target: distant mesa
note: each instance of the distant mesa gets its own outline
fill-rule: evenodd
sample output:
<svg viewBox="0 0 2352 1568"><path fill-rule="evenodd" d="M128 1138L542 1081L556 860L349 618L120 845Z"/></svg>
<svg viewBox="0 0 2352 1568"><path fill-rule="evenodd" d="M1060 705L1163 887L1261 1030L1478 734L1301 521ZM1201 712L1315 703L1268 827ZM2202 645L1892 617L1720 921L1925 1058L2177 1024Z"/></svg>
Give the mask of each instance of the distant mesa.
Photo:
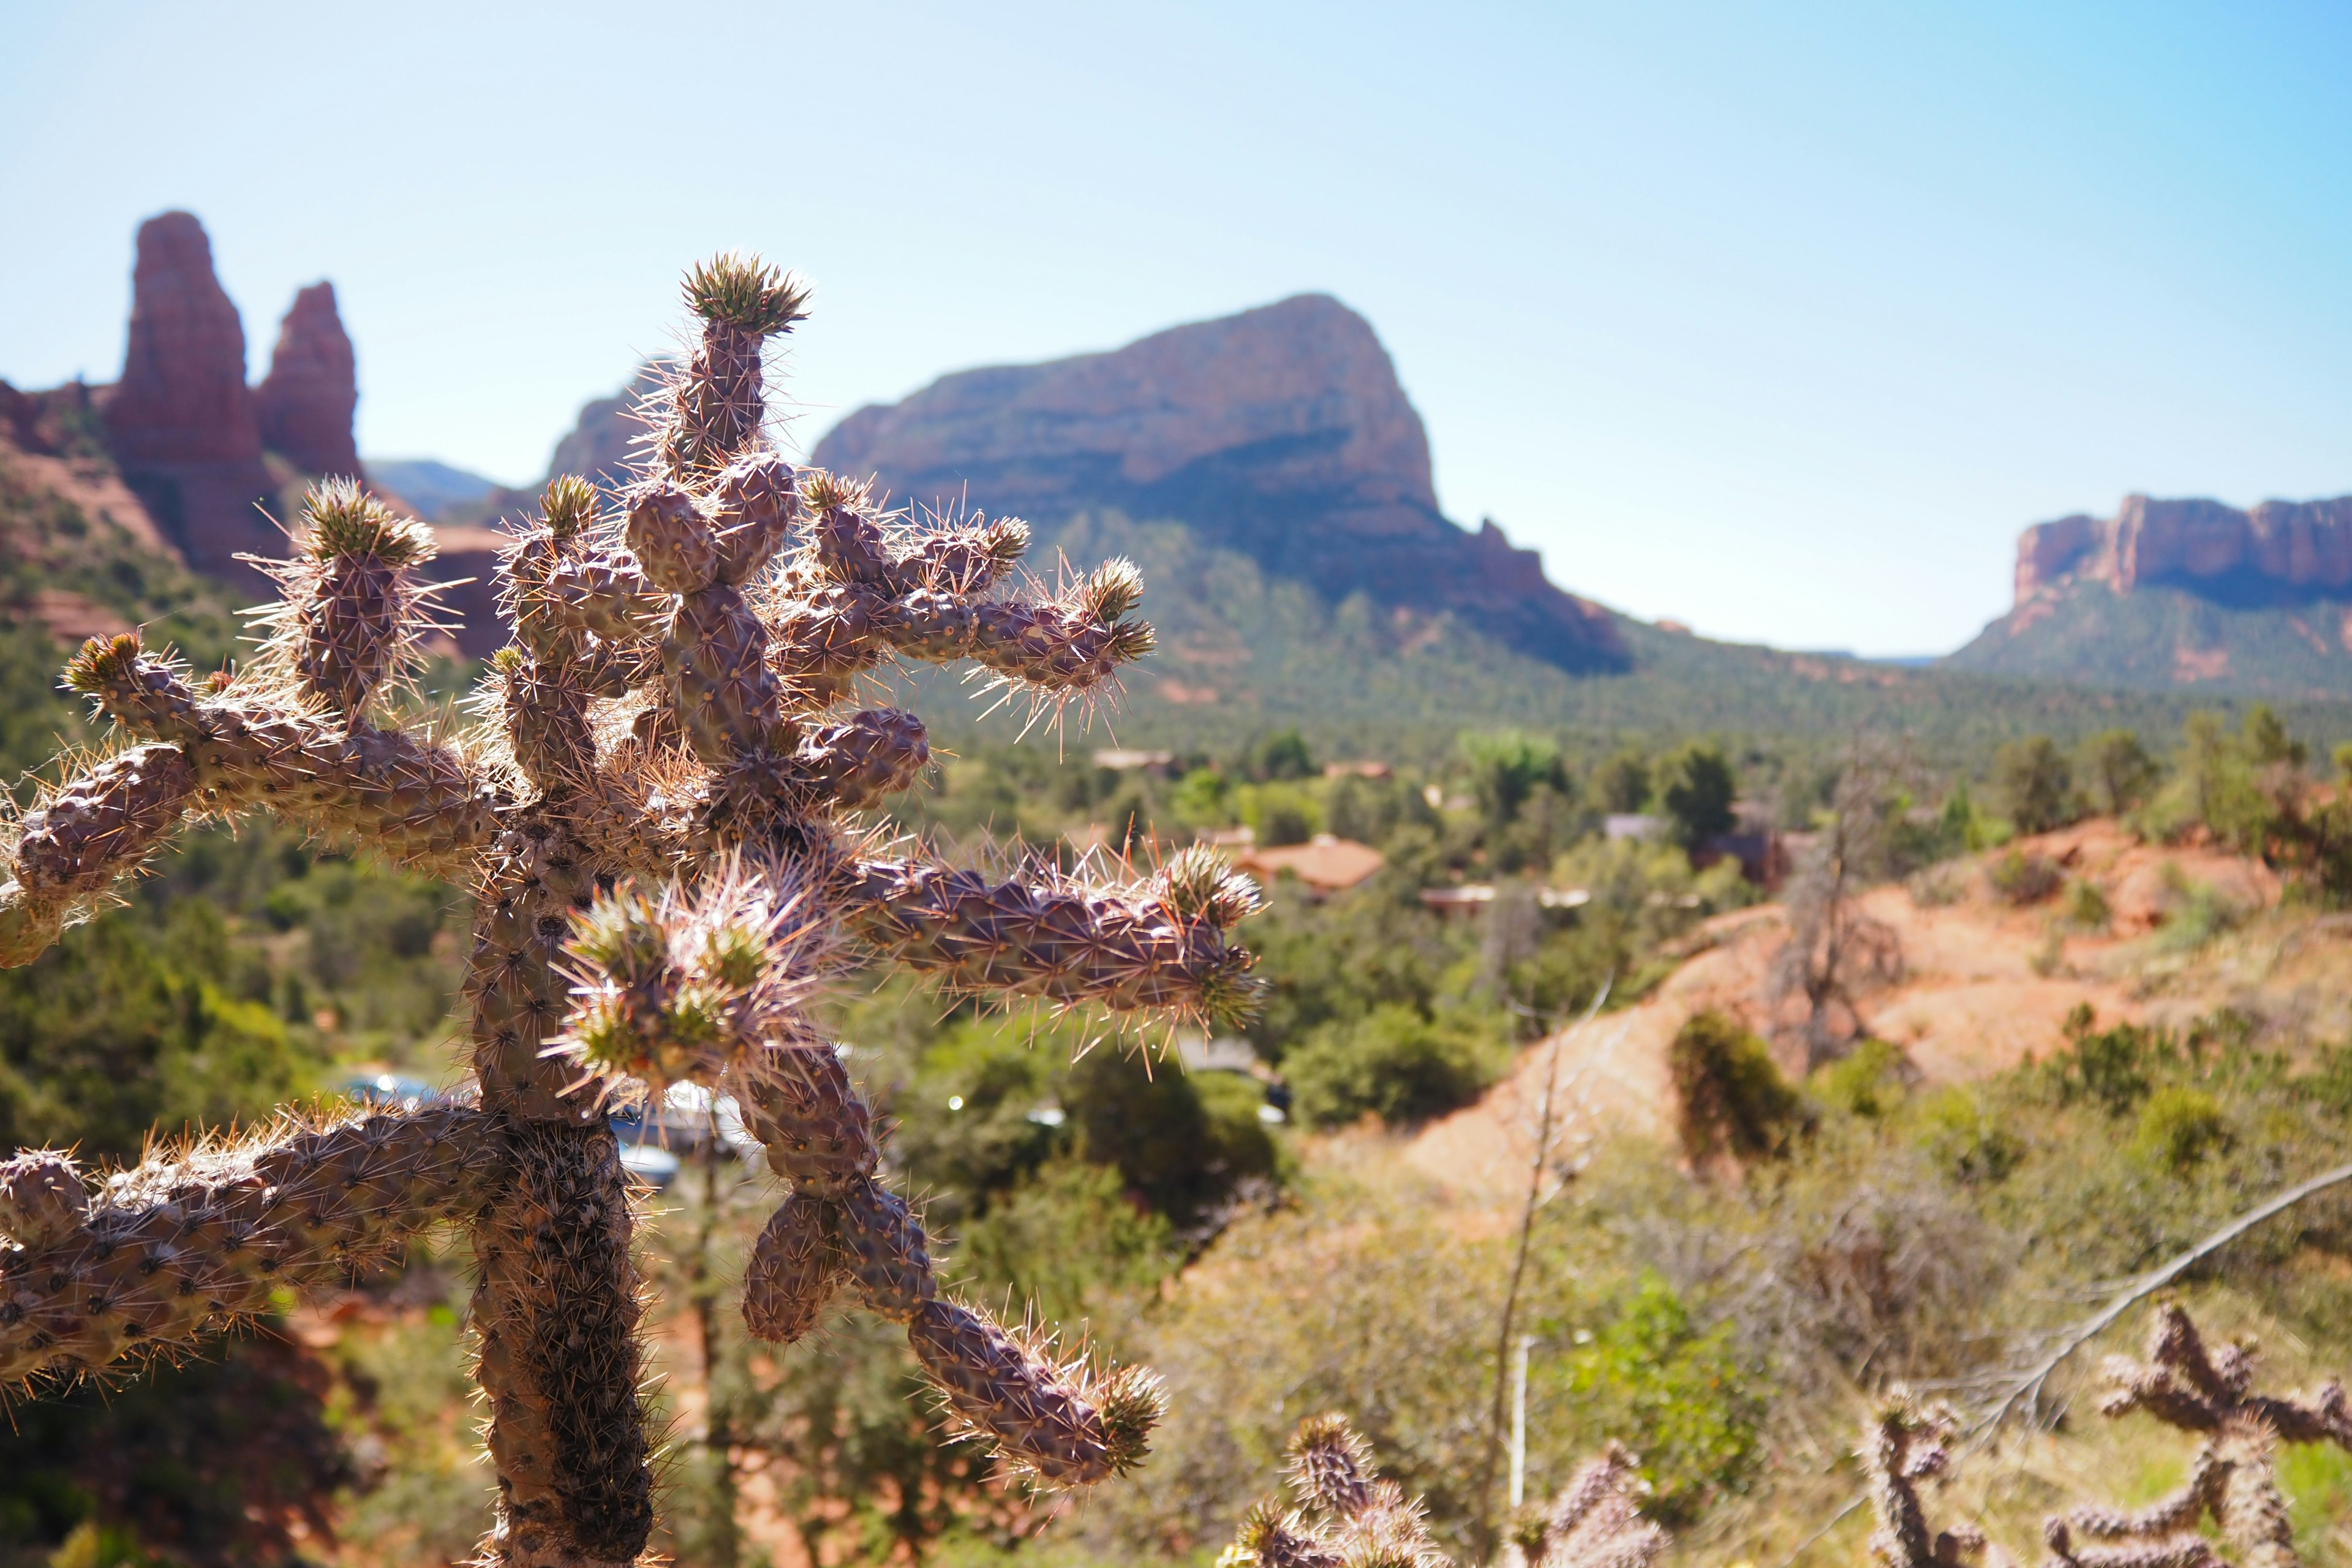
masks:
<svg viewBox="0 0 2352 1568"><path fill-rule="evenodd" d="M1304 295L1221 320L1177 327L1118 350L1029 366L993 367L950 374L898 404L856 410L817 444L813 461L856 479L875 475L896 500L1018 514L1052 524L1084 510L1113 508L1139 520L1180 520L1206 542L1249 555L1271 573L1306 583L1334 602L1360 593L1377 604L1457 616L1484 634L1572 671L1624 669L1628 658L1609 613L1549 584L1536 552L1513 548L1491 521L1472 534L1444 518L1433 493L1428 437L1372 328L1331 297Z"/></svg>
<svg viewBox="0 0 2352 1568"><path fill-rule="evenodd" d="M2126 498L2115 517L2104 520L2079 514L2028 528L2020 540L2016 574L2017 606L2062 592L2069 584L2099 582L2124 595L2147 584L2171 583L2215 599L2253 603L2275 603L2352 590L2352 496L2298 503L2271 500L2245 511L2209 500L2156 500L2136 494Z"/></svg>
<svg viewBox="0 0 2352 1568"><path fill-rule="evenodd" d="M2218 691L2279 696L2352 696L2352 496L2301 502L2270 500L2244 510L2208 499L2161 500L2133 494L2108 519L2075 514L2026 529L2019 541L2013 607L1945 662L1959 668L2153 688L2205 687Z"/></svg>

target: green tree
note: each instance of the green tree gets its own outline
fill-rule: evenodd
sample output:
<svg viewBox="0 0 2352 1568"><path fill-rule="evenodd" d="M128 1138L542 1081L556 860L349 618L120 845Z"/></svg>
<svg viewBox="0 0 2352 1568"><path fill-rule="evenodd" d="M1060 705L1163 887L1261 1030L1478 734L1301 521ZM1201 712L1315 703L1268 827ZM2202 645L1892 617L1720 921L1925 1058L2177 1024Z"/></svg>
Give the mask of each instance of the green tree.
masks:
<svg viewBox="0 0 2352 1568"><path fill-rule="evenodd" d="M1728 758L1718 745L1692 742L1680 747L1664 760L1658 772L1659 798L1671 823L1674 839L1686 849L1695 849L1736 826L1737 777Z"/></svg>
<svg viewBox="0 0 2352 1568"><path fill-rule="evenodd" d="M1489 731L1465 731L1457 738L1457 750L1471 767L1475 792L1489 825L1499 827L1511 823L1537 789L1547 786L1565 795L1570 787L1558 745L1548 739L1516 729Z"/></svg>
<svg viewBox="0 0 2352 1568"><path fill-rule="evenodd" d="M1600 765L1594 774L1594 795L1604 811L1622 814L1641 812L1649 803L1652 792L1652 772L1646 756L1635 749L1623 750Z"/></svg>
<svg viewBox="0 0 2352 1568"><path fill-rule="evenodd" d="M1297 728L1292 727L1265 737L1252 751L1246 770L1250 776L1260 781L1298 780L1316 776L1319 771L1308 747Z"/></svg>
<svg viewBox="0 0 2352 1568"><path fill-rule="evenodd" d="M2042 834L2074 819L2072 768L2053 740L2046 735L2038 735L2003 745L1997 755L1996 776L2005 806L2020 833Z"/></svg>
<svg viewBox="0 0 2352 1568"><path fill-rule="evenodd" d="M2133 730L2110 729L2093 737L2084 747L2084 770L2091 782L2095 804L2107 816L2118 817L2146 801L2160 776L2161 767Z"/></svg>

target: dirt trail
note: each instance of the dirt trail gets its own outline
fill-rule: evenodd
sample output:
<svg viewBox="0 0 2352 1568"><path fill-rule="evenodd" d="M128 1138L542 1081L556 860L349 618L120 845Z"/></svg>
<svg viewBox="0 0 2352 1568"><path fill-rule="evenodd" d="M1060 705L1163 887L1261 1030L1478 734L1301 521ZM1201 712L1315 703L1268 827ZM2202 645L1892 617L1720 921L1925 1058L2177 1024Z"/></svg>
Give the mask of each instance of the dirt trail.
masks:
<svg viewBox="0 0 2352 1568"><path fill-rule="evenodd" d="M2020 908L1996 891L1990 873L2010 850L1989 852L1867 895L1864 907L1896 931L1905 958L1905 978L1860 998L1871 1032L1901 1047L1926 1084L1953 1083L1990 1076L2058 1047L2066 1015L2086 1003L2103 1024L2129 1021L2177 1026L2222 1006L2242 1007L2289 1037L2330 1037L2352 1029L2352 918L2280 909L2280 879L2261 863L2204 848L2146 845L2108 821L2095 820L2011 847L2097 889L2111 911L2105 928L2081 931L2065 921L2062 894ZM1555 1146L1624 1131L1664 1137L1671 1127L1666 1049L1685 1020L1708 1006L1731 1011L1757 1028L1766 1025L1765 974L1786 933L1780 908L1768 904L1711 920L1683 944L1694 954L1637 1005L1565 1030L1556 1058ZM1425 1127L1406 1144L1405 1158L1470 1207L1514 1204L1524 1194L1553 1052L1549 1040L1527 1048L1514 1070L1478 1103ZM2207 941L2189 940L2196 920L2213 931Z"/></svg>

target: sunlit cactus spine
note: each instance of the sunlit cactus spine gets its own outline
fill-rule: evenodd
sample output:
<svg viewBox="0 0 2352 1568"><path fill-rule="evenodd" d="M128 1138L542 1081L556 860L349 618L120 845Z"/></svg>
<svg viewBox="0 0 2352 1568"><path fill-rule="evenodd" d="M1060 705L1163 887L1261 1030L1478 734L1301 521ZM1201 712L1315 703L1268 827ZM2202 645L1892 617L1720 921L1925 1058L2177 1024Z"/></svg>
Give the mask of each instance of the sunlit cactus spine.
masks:
<svg viewBox="0 0 2352 1568"><path fill-rule="evenodd" d="M908 786L930 760L921 721L887 706L845 711L861 676L894 659L971 662L1034 719L1103 698L1150 642L1135 568L1118 561L1049 589L1013 581L1029 533L1016 520L912 520L878 512L864 485L789 463L764 437L766 344L806 315L806 288L753 258L720 256L687 279L700 342L650 406L644 459L616 499L562 477L502 552L499 589L512 642L492 660L471 729L448 732L399 718L392 702L427 625L429 532L348 484L312 492L254 661L201 682L131 636L86 644L67 676L116 727L105 754L60 760L60 777L11 828L10 879L0 889L0 963L27 963L191 819L264 812L327 840L470 885L476 919L463 987L478 1098L451 1108L282 1125L235 1145L166 1152L95 1188L58 1155L20 1156L0 1201L0 1372L12 1381L77 1373L220 1330L266 1298L260 1278L299 1287L339 1279L437 1219L468 1225L478 1270L470 1313L498 1509L479 1560L517 1568L632 1563L654 1523L630 1203L608 1108L683 1080L734 1095L787 1192L753 1255L743 1312L755 1334L790 1342L843 1295L901 1324L958 1425L1046 1484L1086 1485L1138 1462L1160 1405L1149 1373L1106 1370L941 1294L920 1223L882 1180L872 1116L808 1008L816 985L861 959L899 963L956 993L1224 1023L1251 1010L1257 986L1228 932L1255 904L1255 888L1194 851L1130 886L1097 887L1051 869L999 877L944 866L917 846L884 846L847 816Z"/></svg>

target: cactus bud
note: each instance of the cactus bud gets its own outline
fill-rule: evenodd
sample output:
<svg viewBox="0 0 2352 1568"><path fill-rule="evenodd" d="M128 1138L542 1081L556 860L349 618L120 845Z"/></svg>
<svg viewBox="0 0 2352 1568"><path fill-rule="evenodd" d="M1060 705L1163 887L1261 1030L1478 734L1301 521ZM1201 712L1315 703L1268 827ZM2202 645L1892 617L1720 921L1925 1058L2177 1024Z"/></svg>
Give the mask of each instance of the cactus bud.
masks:
<svg viewBox="0 0 2352 1568"><path fill-rule="evenodd" d="M728 251L691 268L683 288L688 308L706 321L724 323L745 331L762 335L787 331L806 317L810 289L804 279L764 262L759 256Z"/></svg>
<svg viewBox="0 0 2352 1568"><path fill-rule="evenodd" d="M1181 919L1205 921L1221 931L1228 931L1263 908L1263 897L1256 882L1245 874L1234 870L1223 856L1206 846L1193 846L1179 851L1152 880L1151 890L1160 902Z"/></svg>
<svg viewBox="0 0 2352 1568"><path fill-rule="evenodd" d="M1140 604L1143 589L1141 571L1133 563L1121 557L1104 563L1089 576L1081 594L1081 602L1087 613L1097 619L1107 623L1116 621Z"/></svg>
<svg viewBox="0 0 2352 1568"><path fill-rule="evenodd" d="M331 479L313 488L306 497L304 520L298 542L303 556L319 563L370 558L388 568L420 565L433 559L437 548L431 530L421 521L403 518L350 479Z"/></svg>
<svg viewBox="0 0 2352 1568"><path fill-rule="evenodd" d="M576 536L594 521L598 502L596 489L584 478L564 474L550 480L541 497L542 516L550 534L560 542Z"/></svg>
<svg viewBox="0 0 2352 1568"><path fill-rule="evenodd" d="M22 1152L0 1164L0 1232L26 1248L37 1247L69 1236L81 1223L89 1194L69 1155L50 1150Z"/></svg>

